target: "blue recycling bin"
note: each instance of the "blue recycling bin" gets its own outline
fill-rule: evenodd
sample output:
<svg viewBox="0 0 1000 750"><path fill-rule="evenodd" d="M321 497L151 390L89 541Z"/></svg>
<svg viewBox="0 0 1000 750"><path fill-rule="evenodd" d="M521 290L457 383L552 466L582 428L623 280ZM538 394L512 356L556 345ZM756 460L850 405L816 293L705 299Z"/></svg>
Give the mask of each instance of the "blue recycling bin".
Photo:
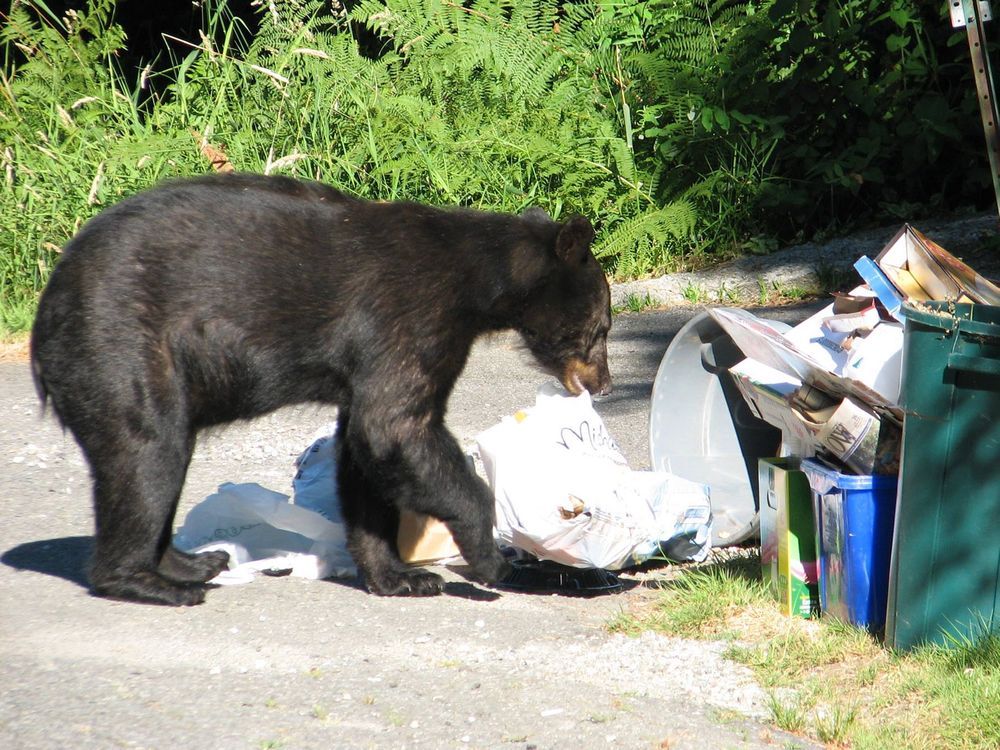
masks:
<svg viewBox="0 0 1000 750"><path fill-rule="evenodd" d="M896 476L868 476L843 474L812 459L802 461L802 471L806 474L813 497L819 567L820 604L822 613L869 630L873 634L882 636L885 627L892 542L898 480Z"/></svg>

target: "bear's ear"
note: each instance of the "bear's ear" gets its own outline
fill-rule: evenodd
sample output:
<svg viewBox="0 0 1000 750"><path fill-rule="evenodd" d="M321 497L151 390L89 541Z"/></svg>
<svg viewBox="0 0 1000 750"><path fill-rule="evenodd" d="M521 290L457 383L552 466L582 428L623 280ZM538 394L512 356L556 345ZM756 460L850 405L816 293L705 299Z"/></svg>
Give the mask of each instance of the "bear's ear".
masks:
<svg viewBox="0 0 1000 750"><path fill-rule="evenodd" d="M586 217L577 215L567 221L560 229L556 239L555 250L558 257L563 260L570 263L581 262L590 254L590 245L595 235L594 230L590 222Z"/></svg>

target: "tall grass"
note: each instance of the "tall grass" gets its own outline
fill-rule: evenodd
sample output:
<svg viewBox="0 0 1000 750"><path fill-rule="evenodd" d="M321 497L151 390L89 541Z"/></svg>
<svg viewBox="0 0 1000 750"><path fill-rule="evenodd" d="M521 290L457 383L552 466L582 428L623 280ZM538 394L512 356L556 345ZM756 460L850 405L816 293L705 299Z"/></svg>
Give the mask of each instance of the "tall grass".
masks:
<svg viewBox="0 0 1000 750"><path fill-rule="evenodd" d="M195 40L171 39L172 63L149 87L148 70L127 80L115 62L126 41L113 19L114 0L91 0L86 10L56 20L41 2L15 2L0 37L4 52L0 140L5 186L0 203L0 241L5 249L0 267L0 328L22 329L62 245L81 223L106 205L166 177L204 172L223 159L229 168L319 179L364 197L467 205L512 212L538 204L557 218L576 211L593 216L601 228L597 251L613 267L622 250L638 243L689 242L696 216L688 203L654 200L649 181L622 131L622 86L614 62L625 42L609 46L623 21L614 12L586 3L561 9L557 2L479 2L466 6L443 0L400 0L360 3L349 16L342 8L331 14L319 0L274 0L261 10L259 31L251 39L239 21L225 15L223 3L205 3L205 31ZM386 48L376 60L362 54L352 32L359 23L379 35Z"/></svg>
<svg viewBox="0 0 1000 750"><path fill-rule="evenodd" d="M0 82L0 141L3 189L0 193L0 332L22 330L30 324L36 299L58 257L61 246L84 221L107 205L166 176L189 173L199 168L189 137L176 127L162 128L158 117L145 117L139 106L143 83L125 81L114 63L114 54L124 47L124 36L110 21L114 0L95 0L86 12L72 13L62 20L49 16L42 5L32 14L26 4L15 3L0 33L4 56Z"/></svg>

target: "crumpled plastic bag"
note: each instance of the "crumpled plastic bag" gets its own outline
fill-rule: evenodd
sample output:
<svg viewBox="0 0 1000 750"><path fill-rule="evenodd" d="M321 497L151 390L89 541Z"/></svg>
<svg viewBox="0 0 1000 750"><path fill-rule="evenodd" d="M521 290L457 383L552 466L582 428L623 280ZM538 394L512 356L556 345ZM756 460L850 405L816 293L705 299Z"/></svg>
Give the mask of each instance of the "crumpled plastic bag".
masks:
<svg viewBox="0 0 1000 750"><path fill-rule="evenodd" d="M307 578L350 577L356 575L356 568L346 546L346 531L343 523L335 523L310 509L291 504L287 495L269 490L257 484L239 484L225 483L213 494L192 508L174 538L174 545L183 550L193 552L224 550L230 554L230 568L211 581L217 584L244 583L252 579L255 572L266 570L291 570L291 575Z"/></svg>
<svg viewBox="0 0 1000 750"><path fill-rule="evenodd" d="M312 510L333 523L344 525L336 475L336 423L330 423L321 428L315 433L313 442L295 459L296 473L293 480L293 503L298 506Z"/></svg>
<svg viewBox="0 0 1000 750"><path fill-rule="evenodd" d="M535 406L506 419L477 436L479 453L496 500L496 528L501 542L539 558L575 567L592 567L618 570L660 556L679 562L704 560L710 552L712 520L709 487L664 472L632 471L586 393L573 397L544 388L539 391Z"/></svg>

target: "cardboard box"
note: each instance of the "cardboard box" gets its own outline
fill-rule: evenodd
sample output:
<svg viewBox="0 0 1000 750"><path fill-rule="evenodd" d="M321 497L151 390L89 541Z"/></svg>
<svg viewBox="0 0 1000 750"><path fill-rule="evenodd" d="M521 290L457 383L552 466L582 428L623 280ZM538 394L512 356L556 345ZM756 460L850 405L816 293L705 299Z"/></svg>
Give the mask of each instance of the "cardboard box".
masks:
<svg viewBox="0 0 1000 750"><path fill-rule="evenodd" d="M906 224L890 241L874 260L864 257L855 264L855 268L876 294L891 315L901 320L903 301L928 301L933 300L977 303L995 306L1000 305L1000 288L995 285L911 226Z"/></svg>
<svg viewBox="0 0 1000 750"><path fill-rule="evenodd" d="M978 303L995 306L1000 305L1000 289L914 228L906 224L876 258L877 264L909 299L920 301L935 300Z"/></svg>
<svg viewBox="0 0 1000 750"><path fill-rule="evenodd" d="M397 539L398 552L403 562L411 564L427 563L457 556L461 554L448 529L442 522L429 516L404 510L400 515L400 524Z"/></svg>
<svg viewBox="0 0 1000 750"><path fill-rule="evenodd" d="M812 497L807 477L799 468L799 460L795 458L761 459L759 463L761 546L761 562L764 581L780 604L782 613L793 616L808 617L819 615L819 574Z"/></svg>

